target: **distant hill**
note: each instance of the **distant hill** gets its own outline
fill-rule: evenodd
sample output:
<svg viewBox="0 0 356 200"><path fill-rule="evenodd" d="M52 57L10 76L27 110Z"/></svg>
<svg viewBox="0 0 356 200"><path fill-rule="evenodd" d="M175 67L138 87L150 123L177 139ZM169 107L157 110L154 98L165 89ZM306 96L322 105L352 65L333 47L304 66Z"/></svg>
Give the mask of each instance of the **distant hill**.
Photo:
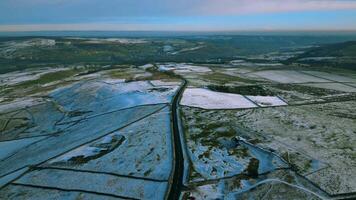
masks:
<svg viewBox="0 0 356 200"><path fill-rule="evenodd" d="M349 62L346 57L354 57L355 49L355 45L350 45L350 43L339 43L351 40L356 41L356 36L270 36L266 35L256 36L250 36L238 35L234 36L222 35L210 35L208 36L186 36L164 37L147 37L111 38L99 37L95 38L81 37L0 37L0 73L8 72L28 68L44 66L48 67L62 65L105 65L128 64L141 65L156 62L182 62L205 63L225 63L240 57L252 56L274 53L291 53L288 55L293 55L296 51L308 49L305 53L287 62L307 62L302 58L309 58L315 56L328 56L343 57L342 63L337 60L338 64L346 64L349 69ZM308 48L315 45L322 46L319 48ZM340 44L330 45L326 44L338 43ZM340 53L341 48L344 53Z"/></svg>
<svg viewBox="0 0 356 200"><path fill-rule="evenodd" d="M346 42L334 44L326 45L316 48L305 53L305 54L302 55L308 57L323 56L336 56L340 57L349 56L356 56L356 41L349 41L351 42Z"/></svg>
<svg viewBox="0 0 356 200"><path fill-rule="evenodd" d="M356 69L356 41L351 41L345 42L340 43L323 45L315 48L312 48L304 53L301 54L288 60L289 63L295 63L306 64L314 66L325 66L339 67L351 69Z"/></svg>

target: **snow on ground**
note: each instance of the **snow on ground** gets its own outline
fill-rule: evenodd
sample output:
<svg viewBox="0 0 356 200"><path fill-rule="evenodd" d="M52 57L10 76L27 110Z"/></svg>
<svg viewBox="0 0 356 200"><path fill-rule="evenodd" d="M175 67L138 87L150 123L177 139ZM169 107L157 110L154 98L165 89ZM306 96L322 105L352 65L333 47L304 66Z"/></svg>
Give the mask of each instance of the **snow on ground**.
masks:
<svg viewBox="0 0 356 200"><path fill-rule="evenodd" d="M161 71L173 71L177 73L188 73L192 72L199 73L203 73L212 72L210 71L212 70L207 67L202 66L198 66L182 63L170 63L166 64L159 64L158 66L158 70Z"/></svg>
<svg viewBox="0 0 356 200"><path fill-rule="evenodd" d="M288 70L269 70L265 71L260 71L252 73L253 74L269 80L281 83L299 83L318 82L329 82L329 81L325 79L319 78L296 71Z"/></svg>
<svg viewBox="0 0 356 200"><path fill-rule="evenodd" d="M339 102L297 106L298 107L290 106L275 108L257 109L252 112L245 112L241 111L238 115L246 114L239 118L239 124L244 127L248 127L250 133L258 132L266 136L266 140L260 140L262 145L269 149L273 149L275 153L282 155L288 152L288 161L301 173L306 174L310 174L311 180L321 188L331 194L335 194L355 192L356 185L355 162L352 158L352 148L356 141L353 130L356 130L354 115L356 102L354 101L345 101ZM321 169L327 167L324 171Z"/></svg>
<svg viewBox="0 0 356 200"><path fill-rule="evenodd" d="M64 153L77 147L82 144L95 140L132 123L145 116L156 112L164 107L166 105L153 105L149 106L144 106L102 114L93 118L83 120L70 123L63 124L64 129L54 137L49 137L43 140L36 142L29 146L20 150L14 155L0 162L0 176L25 166L37 164ZM60 128L60 124L58 128L56 125L56 129Z"/></svg>
<svg viewBox="0 0 356 200"><path fill-rule="evenodd" d="M2 47L0 49L0 57L8 58L9 59L13 58L13 55L17 52L15 51L30 47L39 47L54 46L56 45L56 41L51 39L47 39L36 38L32 39L19 41L10 41L3 43Z"/></svg>
<svg viewBox="0 0 356 200"><path fill-rule="evenodd" d="M356 87L352 87L341 83L313 83L311 84L304 84L302 85L313 87L327 89L335 90L345 92L356 92Z"/></svg>
<svg viewBox="0 0 356 200"><path fill-rule="evenodd" d="M80 147L46 163L42 166L52 166L64 168L71 168L83 170L98 171L126 175L130 175L168 181L172 168L172 159L173 159L171 131L170 124L170 112L168 106L161 111L148 117L125 128L87 145ZM103 144L108 144L112 143L112 138L121 138L125 138L120 145L109 145L114 148L109 152L104 152L99 150L108 145L103 146ZM77 158L88 160L85 162L76 162ZM91 156L91 159L86 159Z"/></svg>
<svg viewBox="0 0 356 200"><path fill-rule="evenodd" d="M236 177L227 178L198 184L199 185L192 185L189 190L185 191L185 195L189 197L188 199L198 199L202 200L215 199L284 199L328 199L327 194L291 171L283 170L279 170L264 175L260 175L258 178Z"/></svg>
<svg viewBox="0 0 356 200"><path fill-rule="evenodd" d="M243 60L234 60L230 62L231 64L235 66L252 67L265 67L263 66L270 67L283 66L283 64L279 63L260 63L250 62Z"/></svg>
<svg viewBox="0 0 356 200"><path fill-rule="evenodd" d="M11 185L8 185L2 189L0 195L0 199L13 200L17 200L19 199L18 194L21 194L21 198L23 199L30 200L46 200L50 199L55 200L53 199L60 200L58 199L75 200L83 199L88 200L121 200L120 198L112 197L104 195L99 195L91 193L84 192L68 191L64 191L49 189L29 187L27 186L15 185L9 184Z"/></svg>
<svg viewBox="0 0 356 200"><path fill-rule="evenodd" d="M308 74L309 74L319 77L334 81L343 82L356 82L356 79L353 79L353 78L340 75L336 74L326 73L328 72L312 71L302 71L304 72Z"/></svg>
<svg viewBox="0 0 356 200"><path fill-rule="evenodd" d="M54 104L50 102L39 104L23 109L18 110L4 114L0 115L0 126L4 126L2 129L2 134L0 134L0 140L8 140L39 136L58 133L60 130L54 125L59 121L64 118L64 114Z"/></svg>
<svg viewBox="0 0 356 200"><path fill-rule="evenodd" d="M167 53L169 53L175 49L170 45L164 45L163 47L163 51Z"/></svg>
<svg viewBox="0 0 356 200"><path fill-rule="evenodd" d="M190 192L189 196L193 199L223 199L224 197L224 186L221 184L209 184L205 185L199 186L195 188L191 191Z"/></svg>
<svg viewBox="0 0 356 200"><path fill-rule="evenodd" d="M333 60L337 58L338 57L307 57L305 58L301 58L297 60L300 61L320 61L329 60Z"/></svg>
<svg viewBox="0 0 356 200"><path fill-rule="evenodd" d="M88 160L93 159L98 156L108 153L112 151L124 141L125 139L122 135L112 134L110 134L89 145L85 145L77 148L61 156L50 161L50 163L77 162L82 162Z"/></svg>
<svg viewBox="0 0 356 200"><path fill-rule="evenodd" d="M221 70L220 69L221 73L224 73L230 75L242 74L251 72L253 70L248 68L244 68L238 67L240 68L225 68Z"/></svg>
<svg viewBox="0 0 356 200"><path fill-rule="evenodd" d="M23 148L35 142L45 138L45 136L41 136L43 137L38 137L28 138L16 140L6 141L0 142L0 150L1 148L0 155L0 160L2 160L10 156L18 151Z"/></svg>
<svg viewBox="0 0 356 200"><path fill-rule="evenodd" d="M258 161L257 170L259 175L280 168L288 167L281 159L270 152L266 151L248 143L242 142L234 142L221 137L217 139L218 145L206 144L203 137L197 142L190 140L188 142L189 154L195 171L205 180L220 178L240 174L244 174L248 173L248 167L252 164L254 159ZM193 181L199 181L199 177L198 179L193 179ZM214 137L209 139L214 140Z"/></svg>
<svg viewBox="0 0 356 200"><path fill-rule="evenodd" d="M356 88L356 83L348 83L347 85L351 86Z"/></svg>
<svg viewBox="0 0 356 200"><path fill-rule="evenodd" d="M181 50L169 53L169 54L174 55L185 52L198 50L206 46L195 46L197 47L187 48L181 49Z"/></svg>
<svg viewBox="0 0 356 200"><path fill-rule="evenodd" d="M262 107L271 106L278 106L287 105L287 103L286 103L279 98L274 96L246 96L247 98L251 100L257 104Z"/></svg>
<svg viewBox="0 0 356 200"><path fill-rule="evenodd" d="M0 112L2 113L9 112L15 110L23 109L24 108L33 106L37 105L41 103L44 103L44 100L40 98L19 98L14 101L7 102L3 103L0 104Z"/></svg>
<svg viewBox="0 0 356 200"><path fill-rule="evenodd" d="M39 79L41 76L46 74L61 71L68 70L68 68L45 68L43 69L35 70L19 71L2 74L0 74L0 85L9 86L10 86L21 83L26 81L35 80Z"/></svg>
<svg viewBox="0 0 356 200"><path fill-rule="evenodd" d="M147 43L148 41L143 39L139 39L123 38L69 38L72 39L82 40L86 43L92 44L109 43L129 44L138 44Z"/></svg>
<svg viewBox="0 0 356 200"><path fill-rule="evenodd" d="M138 68L146 70L146 69L154 67L154 65L152 64L144 64L146 65L138 66Z"/></svg>
<svg viewBox="0 0 356 200"><path fill-rule="evenodd" d="M16 171L6 175L0 178L0 188L1 188L6 185L20 176L28 170L30 169L27 167L25 167ZM1 196L1 192L0 195L0 199L2 199Z"/></svg>
<svg viewBox="0 0 356 200"><path fill-rule="evenodd" d="M134 179L126 177L121 177L100 173L92 173L53 169L42 169L40 170L36 170L26 174L14 182L16 183L23 184L27 184L39 186L61 188L65 190L80 190L96 192L137 199L164 199L168 183L164 182L152 181L140 179Z"/></svg>
<svg viewBox="0 0 356 200"><path fill-rule="evenodd" d="M104 80L102 81L97 81L81 82L73 85L62 90L57 90L50 95L57 103L69 111L83 111L97 114L135 106L153 104L166 103L170 103L172 98L179 86L175 85L171 86L154 86L147 81L127 82L129 83L117 82Z"/></svg>
<svg viewBox="0 0 356 200"><path fill-rule="evenodd" d="M146 78L152 76L152 73L148 72L144 72L146 73L138 73L134 75L134 79L141 78Z"/></svg>
<svg viewBox="0 0 356 200"><path fill-rule="evenodd" d="M207 109L223 109L246 108L250 108L257 107L256 105L245 98L241 95L237 94L224 93L220 92L215 92L207 89L199 88L188 88L183 92L183 97L180 103L182 105L202 108Z"/></svg>
<svg viewBox="0 0 356 200"><path fill-rule="evenodd" d="M179 86L180 84L180 82L175 82L168 80L154 80L149 82L155 86Z"/></svg>

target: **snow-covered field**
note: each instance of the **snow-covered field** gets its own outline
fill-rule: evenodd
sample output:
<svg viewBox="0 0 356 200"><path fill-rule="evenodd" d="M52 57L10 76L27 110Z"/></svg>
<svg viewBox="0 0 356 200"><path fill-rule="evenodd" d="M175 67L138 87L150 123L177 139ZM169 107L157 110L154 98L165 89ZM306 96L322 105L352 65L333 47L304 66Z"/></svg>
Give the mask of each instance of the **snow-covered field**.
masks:
<svg viewBox="0 0 356 200"><path fill-rule="evenodd" d="M69 111L77 110L84 112L88 112L97 114L135 106L153 104L170 103L172 98L179 86L175 84L173 84L162 86L154 86L147 81L140 81L124 83L120 81L116 82L109 79L105 80L97 81L81 82L60 90L57 90L50 95L60 105Z"/></svg>
<svg viewBox="0 0 356 200"><path fill-rule="evenodd" d="M340 83L311 83L309 84L302 84L304 85L319 88L335 90L345 92L356 92L356 87L351 87L351 86Z"/></svg>
<svg viewBox="0 0 356 200"><path fill-rule="evenodd" d="M65 190L79 190L109 194L114 196L137 199L164 199L166 194L173 164L172 138L170 110L168 106L181 83L170 80L135 81L125 82L121 79L113 79L94 76L90 79L78 80L72 84L49 91L49 97L2 99L0 106L0 148L6 149L0 153L0 187L6 185L28 170L27 166L40 165L45 168L52 167L62 168L64 170L37 170L29 172L14 184L30 184L42 187L56 187ZM36 193L24 186L18 189L24 191L26 198L31 199L55 197L61 199L69 195L77 196L77 193L56 194L48 193L44 189ZM11 199L16 191L11 190L17 186L8 185L1 191L0 198ZM93 173L78 172L72 170L89 170ZM98 199L87 194L88 198Z"/></svg>
<svg viewBox="0 0 356 200"><path fill-rule="evenodd" d="M34 130L40 130L45 125L51 129L49 130L45 129L47 134L52 133L54 137L49 137L43 140L37 142L25 148L20 149L16 154L1 162L0 163L0 176L21 168L28 165L38 164L50 158L52 158L72 149L80 145L104 136L107 134L126 126L146 116L154 113L163 108L165 105L147 106L137 107L126 110L122 110L99 115L99 116L74 121L68 120L64 123L58 123L62 121L44 120L43 118L50 117L45 115L41 118L42 123L38 122L32 125ZM41 131L30 132L30 136L32 134L42 135ZM4 135L4 137L16 137L16 134L11 135L11 131L10 134ZM58 130L58 132L52 132L52 128ZM29 134L25 132L22 134Z"/></svg>
<svg viewBox="0 0 356 200"><path fill-rule="evenodd" d="M302 71L305 73L313 75L319 77L334 81L343 82L352 82L356 83L356 79L353 79L353 78L340 75L331 73L316 71Z"/></svg>
<svg viewBox="0 0 356 200"><path fill-rule="evenodd" d="M51 160L41 166L52 166L64 168L85 170L96 171L119 174L123 175L155 179L163 181L168 181L172 168L172 163L173 155L170 122L170 115L169 108L167 107L162 110L121 130L108 135L93 142L75 149L61 156Z"/></svg>
<svg viewBox="0 0 356 200"><path fill-rule="evenodd" d="M235 66L250 67L272 67L283 66L283 64L279 63L260 63L250 62L243 60L234 60L230 62L231 64Z"/></svg>
<svg viewBox="0 0 356 200"><path fill-rule="evenodd" d="M246 108L250 108L257 107L256 105L241 95L235 94L225 93L212 91L207 89L199 88L189 88L184 91L183 97L180 103L182 105L202 108L207 109L223 109Z"/></svg>
<svg viewBox="0 0 356 200"><path fill-rule="evenodd" d="M253 108L259 106L263 107L270 106L282 106L288 104L282 100L278 97L272 96L245 96L237 94L217 92L202 88L189 88L184 91L183 97L180 103L182 105L207 109L228 109L249 108Z"/></svg>
<svg viewBox="0 0 356 200"><path fill-rule="evenodd" d="M252 73L253 74L269 80L281 83L299 83L318 82L329 82L328 80L316 77L296 71L288 70L268 70L266 71L260 71Z"/></svg>
<svg viewBox="0 0 356 200"><path fill-rule="evenodd" d="M112 175L99 173L92 173L53 169L41 169L28 173L14 182L16 183L47 187L54 187L66 190L78 191L78 190L109 194L114 195L118 197L123 196L127 198L140 199L164 199L165 193L168 186L168 182L158 182L140 179L133 179L125 177L120 177Z"/></svg>
<svg viewBox="0 0 356 200"><path fill-rule="evenodd" d="M1 193L0 194L0 198L2 199L13 200L18 200L18 194L21 194L21 197L24 199L45 200L50 199L74 199L97 200L116 200L120 198L101 195L91 193L87 193L75 191L65 191L55 190L40 188L31 187L18 185L7 185L9 186L3 188Z"/></svg>
<svg viewBox="0 0 356 200"><path fill-rule="evenodd" d="M0 150L1 148L0 155L0 160L2 160L10 156L18 151L23 148L24 148L29 145L40 140L44 139L47 136L43 136L39 137L27 138L22 139L7 141L0 142Z"/></svg>

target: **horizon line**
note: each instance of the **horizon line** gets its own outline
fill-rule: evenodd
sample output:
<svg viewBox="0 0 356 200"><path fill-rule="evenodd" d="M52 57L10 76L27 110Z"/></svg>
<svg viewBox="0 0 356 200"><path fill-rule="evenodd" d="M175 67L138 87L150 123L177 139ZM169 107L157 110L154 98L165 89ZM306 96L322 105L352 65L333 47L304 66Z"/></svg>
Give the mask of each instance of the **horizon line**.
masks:
<svg viewBox="0 0 356 200"><path fill-rule="evenodd" d="M0 26L0 33L19 33L24 32L22 33L29 32L173 32L180 32L185 33L183 32L200 33L215 33L213 32L219 33L250 32L272 32L270 33L277 32L321 32L355 32L356 34L356 29L240 29L212 30L203 30L205 29L199 30L194 29L190 30L189 29L183 30L175 30L163 29L159 30L151 29L153 30L147 29L144 30L140 29L130 29L128 30L110 29L61 29L63 30L57 29L49 29L27 30L9 30L1 29L1 24Z"/></svg>
<svg viewBox="0 0 356 200"><path fill-rule="evenodd" d="M334 28L326 27L318 27L312 28L308 27L304 28L296 27L257 27L259 26L251 27L240 27L236 26L218 27L214 27L210 25L200 24L202 25L194 25L172 24L100 24L90 23L88 24L16 24L0 24L0 32L24 32L63 31L115 31L126 32L130 31L139 32L356 32L356 27L338 27Z"/></svg>

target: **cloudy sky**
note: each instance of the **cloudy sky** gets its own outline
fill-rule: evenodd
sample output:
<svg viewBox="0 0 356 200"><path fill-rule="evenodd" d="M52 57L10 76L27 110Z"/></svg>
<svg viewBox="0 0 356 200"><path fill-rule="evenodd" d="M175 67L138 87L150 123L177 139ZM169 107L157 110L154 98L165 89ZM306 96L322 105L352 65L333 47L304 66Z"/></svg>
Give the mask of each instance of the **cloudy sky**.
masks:
<svg viewBox="0 0 356 200"><path fill-rule="evenodd" d="M250 31L261 30L265 31L294 30L356 30L356 0L0 0L0 31L21 31L44 30L112 30L181 31Z"/></svg>

